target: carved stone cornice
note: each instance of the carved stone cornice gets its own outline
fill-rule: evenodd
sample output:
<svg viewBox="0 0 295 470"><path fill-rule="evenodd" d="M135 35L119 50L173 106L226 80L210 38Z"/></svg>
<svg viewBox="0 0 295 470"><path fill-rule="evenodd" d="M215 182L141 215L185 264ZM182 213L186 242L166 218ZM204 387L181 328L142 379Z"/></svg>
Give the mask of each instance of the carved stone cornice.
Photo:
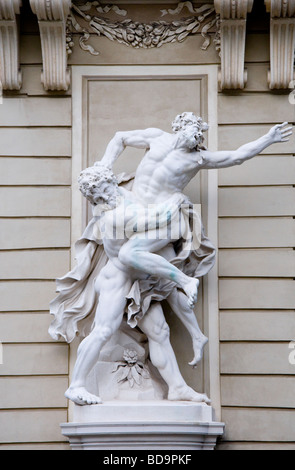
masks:
<svg viewBox="0 0 295 470"><path fill-rule="evenodd" d="M70 83L70 75L67 69L66 29L66 25L67 17L70 11L71 4L71 0L30 0L32 11L37 15L40 32L43 64L43 70L41 76L41 80L44 86L45 90L67 90Z"/></svg>
<svg viewBox="0 0 295 470"><path fill-rule="evenodd" d="M270 14L270 69L268 73L268 83L270 89L284 89L289 88L290 83L294 77L294 60L295 38L295 4L294 0L265 0L266 9Z"/></svg>
<svg viewBox="0 0 295 470"><path fill-rule="evenodd" d="M252 10L253 4L253 0L214 0L215 12L220 15L220 27L221 49L220 55L221 57L221 68L219 76L219 81L221 89L240 89L244 88L247 78L247 74L244 68L245 47L246 29L246 22L247 14Z"/></svg>
<svg viewBox="0 0 295 470"><path fill-rule="evenodd" d="M19 35L18 24L16 15L20 14L21 0L0 0L0 78L2 89L7 90L20 90L22 81L21 74L19 67Z"/></svg>

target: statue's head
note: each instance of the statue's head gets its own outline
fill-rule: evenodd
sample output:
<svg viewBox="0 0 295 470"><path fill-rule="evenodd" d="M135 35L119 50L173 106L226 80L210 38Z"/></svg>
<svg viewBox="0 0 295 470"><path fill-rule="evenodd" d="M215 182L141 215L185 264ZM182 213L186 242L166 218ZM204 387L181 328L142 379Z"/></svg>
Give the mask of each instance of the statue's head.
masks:
<svg viewBox="0 0 295 470"><path fill-rule="evenodd" d="M197 117L194 113L190 112L184 112L181 114L177 115L172 124L172 129L174 133L181 133L187 142L187 146L191 149L198 149L198 147L201 147L204 140L203 132L208 130L209 126L201 117Z"/></svg>
<svg viewBox="0 0 295 470"><path fill-rule="evenodd" d="M119 196L118 182L115 176L111 170L98 162L94 166L87 168L81 172L79 178L78 177L79 188L83 195L89 200L92 205L97 205L99 204L104 205L104 209L111 209L116 207L117 203L117 199Z"/></svg>

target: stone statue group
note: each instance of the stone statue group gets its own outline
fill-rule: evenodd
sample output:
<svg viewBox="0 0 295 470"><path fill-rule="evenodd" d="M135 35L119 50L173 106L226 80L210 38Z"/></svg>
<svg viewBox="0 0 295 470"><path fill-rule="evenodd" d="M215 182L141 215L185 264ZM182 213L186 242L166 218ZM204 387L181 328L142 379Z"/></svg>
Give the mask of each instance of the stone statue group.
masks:
<svg viewBox="0 0 295 470"><path fill-rule="evenodd" d="M65 396L77 404L87 405L102 403L101 397L86 390L87 377L97 362L103 347L120 327L124 318L130 328L138 328L148 337L149 357L168 387L167 400L184 400L211 403L205 394L197 392L187 385L180 372L176 358L170 342L168 325L164 316L162 303L165 299L190 333L193 349L193 358L190 363L193 367L201 360L207 339L199 328L194 310L198 294L199 278L207 274L214 264L215 249L205 234L200 218L193 205L183 193L184 188L200 170L230 167L242 163L258 154L273 143L287 141L293 130L285 123L274 126L266 135L233 151L210 151L202 144L209 125L189 111L176 116L172 124L172 134L155 128L122 132L117 132L108 145L102 159L93 166L82 171L78 179L81 192L92 204L93 216L80 240L76 244L77 265L62 278L57 280L58 295L51 303L50 308L54 318L48 331L55 340L61 336L70 343L77 334L85 336L79 345L71 382ZM127 146L145 149L145 154L138 166L134 177L126 174L114 175L112 166Z"/></svg>

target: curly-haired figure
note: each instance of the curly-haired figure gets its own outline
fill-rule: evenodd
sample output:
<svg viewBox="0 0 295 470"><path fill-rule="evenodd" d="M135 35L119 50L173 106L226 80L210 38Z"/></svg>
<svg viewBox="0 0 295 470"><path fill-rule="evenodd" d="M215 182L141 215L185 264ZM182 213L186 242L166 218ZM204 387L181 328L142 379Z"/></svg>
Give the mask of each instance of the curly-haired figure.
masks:
<svg viewBox="0 0 295 470"><path fill-rule="evenodd" d="M105 208L107 210L116 207L118 198L120 197L117 178L109 168L101 164L96 164L95 166L84 169L80 174L78 180L79 188L84 196L91 204L95 206L99 204L102 212Z"/></svg>

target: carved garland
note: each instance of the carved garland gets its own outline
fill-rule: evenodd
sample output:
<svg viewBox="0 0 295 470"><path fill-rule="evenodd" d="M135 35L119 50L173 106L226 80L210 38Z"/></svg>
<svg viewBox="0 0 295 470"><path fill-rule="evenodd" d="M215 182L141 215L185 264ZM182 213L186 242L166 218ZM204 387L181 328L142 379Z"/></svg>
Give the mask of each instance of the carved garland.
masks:
<svg viewBox="0 0 295 470"><path fill-rule="evenodd" d="M184 41L190 35L201 33L204 39L201 49L206 50L212 41L208 31L213 28L214 41L218 53L220 49L219 17L215 12L214 6L206 4L196 9L190 1L180 2L175 9L161 10L161 16L174 15L178 15L185 7L194 16L170 22L162 20L145 23L137 22L130 19L126 19L119 21L113 21L107 18L101 16L101 13L108 13L111 11L120 16L126 17L128 11L120 9L117 5L109 5L103 8L98 1L92 1L80 6L73 4L67 22L67 53L71 54L74 43L71 34L75 32L80 34L79 43L80 47L93 55L97 55L100 53L87 43L90 37L91 33L100 36L104 36L113 41L136 48L158 48L165 44ZM94 7L100 16L89 14Z"/></svg>

